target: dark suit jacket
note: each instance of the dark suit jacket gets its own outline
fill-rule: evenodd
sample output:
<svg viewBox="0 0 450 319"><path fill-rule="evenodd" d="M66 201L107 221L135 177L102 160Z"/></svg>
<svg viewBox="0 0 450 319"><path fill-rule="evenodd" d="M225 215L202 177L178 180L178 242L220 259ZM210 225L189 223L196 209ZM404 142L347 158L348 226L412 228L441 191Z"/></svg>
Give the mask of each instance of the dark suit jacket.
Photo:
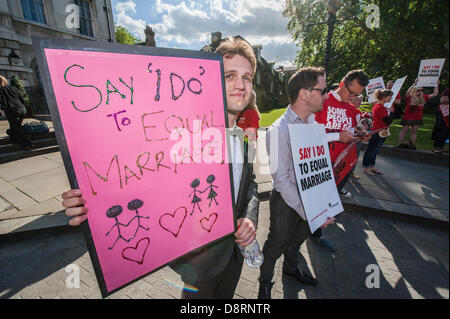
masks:
<svg viewBox="0 0 450 319"><path fill-rule="evenodd" d="M24 101L23 97L19 93L18 89L12 86L7 86L5 87L0 87L0 107L7 112L15 112L18 114L26 114L26 109L24 105L23 106Z"/></svg>
<svg viewBox="0 0 450 319"><path fill-rule="evenodd" d="M211 280L220 274L228 264L233 253L235 245L235 236L229 236L209 246L200 249L191 253L182 259L170 266L175 271L180 274L183 281L190 284ZM259 202L257 188L257 183L254 181L255 177L253 170L253 165L250 163L244 163L238 196L236 204L237 212L237 219L246 217L252 220L257 227L259 208Z"/></svg>

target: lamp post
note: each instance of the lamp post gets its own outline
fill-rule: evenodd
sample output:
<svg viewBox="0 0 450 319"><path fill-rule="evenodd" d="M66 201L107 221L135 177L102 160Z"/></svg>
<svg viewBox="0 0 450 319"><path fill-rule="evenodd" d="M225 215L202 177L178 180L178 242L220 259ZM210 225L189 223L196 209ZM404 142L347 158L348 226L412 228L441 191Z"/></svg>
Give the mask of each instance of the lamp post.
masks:
<svg viewBox="0 0 450 319"><path fill-rule="evenodd" d="M327 43L326 47L325 66L324 64L326 75L326 80L328 80L328 73L330 66L331 44L332 38L332 34L334 29L334 25L337 21L336 14L338 10L342 7L342 3L338 0L329 0L327 4L328 17L327 26L328 24Z"/></svg>
<svg viewBox="0 0 450 319"><path fill-rule="evenodd" d="M11 66L16 65L18 64L21 58L14 50L13 48L8 56L9 65Z"/></svg>

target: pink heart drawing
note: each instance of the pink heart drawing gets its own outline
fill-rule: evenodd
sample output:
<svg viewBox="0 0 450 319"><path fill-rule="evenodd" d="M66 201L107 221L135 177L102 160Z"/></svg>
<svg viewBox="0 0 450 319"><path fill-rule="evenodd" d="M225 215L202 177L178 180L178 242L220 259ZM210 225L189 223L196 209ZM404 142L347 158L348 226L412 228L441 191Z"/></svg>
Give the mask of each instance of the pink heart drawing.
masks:
<svg viewBox="0 0 450 319"><path fill-rule="evenodd" d="M184 207L180 207L175 210L173 214L167 213L169 214L164 214L160 217L159 222L160 226L165 230L169 232L175 237L177 237L182 226L187 216L187 209Z"/></svg>
<svg viewBox="0 0 450 319"><path fill-rule="evenodd" d="M123 249L122 253L122 257L127 260L135 262L141 265L142 265L144 258L145 255L150 243L150 238L146 237L138 241L135 247L127 247Z"/></svg>
<svg viewBox="0 0 450 319"><path fill-rule="evenodd" d="M207 218L205 217L200 220L201 227L205 230L209 232L210 232L218 217L218 214L214 213L213 213Z"/></svg>

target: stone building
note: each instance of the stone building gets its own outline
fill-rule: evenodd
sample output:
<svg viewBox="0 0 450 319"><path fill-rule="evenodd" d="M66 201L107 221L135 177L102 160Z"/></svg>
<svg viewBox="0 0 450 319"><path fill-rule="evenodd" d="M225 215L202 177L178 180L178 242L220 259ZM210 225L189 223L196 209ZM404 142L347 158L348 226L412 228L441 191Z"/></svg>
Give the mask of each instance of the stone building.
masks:
<svg viewBox="0 0 450 319"><path fill-rule="evenodd" d="M0 0L0 73L9 79L17 75L30 95L31 109L34 115L43 114L49 114L42 90L38 67L32 44L31 36L57 38L115 42L114 25L111 0Z"/></svg>
<svg viewBox="0 0 450 319"><path fill-rule="evenodd" d="M288 84L289 80L295 73L298 69L298 68L293 66L287 67L279 66L276 70L281 73L283 74L283 78L282 89L283 93L279 101L280 101L280 105L285 106L289 104L288 91Z"/></svg>
<svg viewBox="0 0 450 319"><path fill-rule="evenodd" d="M257 60L257 70L253 82L253 87L257 95L257 104L260 110L263 111L282 106L280 98L284 95L284 73L278 69L274 69L275 62L267 62L261 55L262 45L258 44L256 45L251 45L255 53ZM214 52L223 40L221 32L215 32L211 34L211 43L203 47L200 51L209 52ZM239 35L234 37L240 38L247 41Z"/></svg>
<svg viewBox="0 0 450 319"><path fill-rule="evenodd" d="M156 47L155 37L155 33L152 29L152 28L148 26L147 25L145 30L144 30L146 38L145 42L139 44L149 46L153 47Z"/></svg>

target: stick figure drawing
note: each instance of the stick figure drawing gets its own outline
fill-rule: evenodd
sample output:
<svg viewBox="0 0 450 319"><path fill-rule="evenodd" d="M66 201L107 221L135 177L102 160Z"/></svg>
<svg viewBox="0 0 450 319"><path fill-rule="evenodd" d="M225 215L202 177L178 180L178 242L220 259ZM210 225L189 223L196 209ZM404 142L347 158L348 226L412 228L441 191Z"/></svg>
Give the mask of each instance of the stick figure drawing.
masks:
<svg viewBox="0 0 450 319"><path fill-rule="evenodd" d="M138 210L139 208L143 206L143 201L142 201L138 199L134 199L128 203L127 208L130 210L135 210L136 212L136 216L133 217L128 224L129 225L136 217L138 220L138 225L136 229L136 231L132 238L132 239L136 237L137 231L138 233L139 228L141 228L147 231L149 230L149 228L143 227L141 224L140 220L141 218L148 219L150 218L147 216L140 216Z"/></svg>
<svg viewBox="0 0 450 319"><path fill-rule="evenodd" d="M122 212L123 211L122 206L118 205L114 205L116 206L113 206L107 210L106 215L109 218L114 218L115 222L116 222L112 227L106 234L105 236L108 236L115 226L118 230L118 236L115 241L112 247L107 247L110 251L115 245L120 238L127 242L127 243L131 240L129 239L125 239L122 235L121 236L120 225L126 227L130 224L129 223L126 225L118 222L118 217Z"/></svg>
<svg viewBox="0 0 450 319"><path fill-rule="evenodd" d="M190 198L193 194L193 198L191 202L193 205L192 211L190 212L191 217L195 209L196 204L197 206L201 213L202 212L201 207L200 209L199 203L201 200L202 199L197 196L197 192L200 193L202 192L196 189L200 184L200 180L197 178L191 182L190 186L194 189L189 196Z"/></svg>
<svg viewBox="0 0 450 319"><path fill-rule="evenodd" d="M140 218L149 219L149 217L145 216L140 216L138 210L140 208L143 206L143 201L138 199L134 199L128 203L127 208L130 210L135 210L136 214L127 224L123 224L118 221L118 216L122 213L123 209L121 205L115 205L111 207L107 210L106 215L109 218L115 218L115 223L112 227L106 234L107 237L116 226L118 230L118 236L112 246L107 248L111 250L115 245L119 239L122 239L128 243L131 240L135 238L138 231L141 228L147 231L150 229L141 225ZM120 226L127 227L137 218L138 220L137 226L134 235L129 239L124 238L122 235Z"/></svg>
<svg viewBox="0 0 450 319"><path fill-rule="evenodd" d="M200 193L203 193L207 191L209 188L209 193L207 199L211 199L210 200L208 207L210 207L213 200L215 201L216 205L218 205L216 198L218 195L214 190L213 188L218 188L218 186L213 185L213 183L215 180L215 176L213 175L209 175L206 181L211 185L204 190Z"/></svg>

